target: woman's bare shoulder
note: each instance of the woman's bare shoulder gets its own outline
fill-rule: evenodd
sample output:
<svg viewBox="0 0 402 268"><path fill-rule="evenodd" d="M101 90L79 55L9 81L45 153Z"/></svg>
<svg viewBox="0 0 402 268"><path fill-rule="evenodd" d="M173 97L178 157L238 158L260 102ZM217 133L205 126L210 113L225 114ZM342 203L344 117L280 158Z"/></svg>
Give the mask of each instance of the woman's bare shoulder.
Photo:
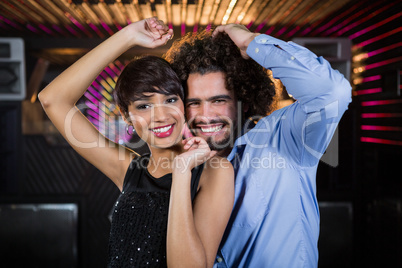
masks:
<svg viewBox="0 0 402 268"><path fill-rule="evenodd" d="M234 172L232 164L226 158L218 156L214 156L205 162L204 170L202 176L202 180L204 183L208 181L213 181L217 182L216 178L220 178L221 182L225 181L225 183L230 182L234 180Z"/></svg>

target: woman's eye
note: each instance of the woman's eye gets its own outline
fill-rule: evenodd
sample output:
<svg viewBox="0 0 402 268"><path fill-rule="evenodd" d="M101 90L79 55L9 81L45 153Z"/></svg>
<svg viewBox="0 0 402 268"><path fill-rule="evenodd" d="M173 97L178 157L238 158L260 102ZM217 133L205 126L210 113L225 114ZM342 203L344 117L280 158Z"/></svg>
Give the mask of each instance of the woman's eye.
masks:
<svg viewBox="0 0 402 268"><path fill-rule="evenodd" d="M171 98L167 99L167 103L174 103L178 101L178 98L176 97Z"/></svg>
<svg viewBox="0 0 402 268"><path fill-rule="evenodd" d="M142 105L138 105L136 108L139 110L147 109L149 106L148 104L140 104Z"/></svg>

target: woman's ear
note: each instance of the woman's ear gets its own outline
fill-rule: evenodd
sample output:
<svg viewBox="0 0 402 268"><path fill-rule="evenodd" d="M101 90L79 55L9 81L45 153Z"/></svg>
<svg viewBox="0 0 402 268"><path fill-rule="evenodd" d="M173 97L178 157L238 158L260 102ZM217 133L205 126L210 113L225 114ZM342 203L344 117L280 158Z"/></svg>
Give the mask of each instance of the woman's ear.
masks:
<svg viewBox="0 0 402 268"><path fill-rule="evenodd" d="M128 111L126 112L122 111L119 107L119 111L122 117L122 118L127 125L132 125L132 121L131 119Z"/></svg>

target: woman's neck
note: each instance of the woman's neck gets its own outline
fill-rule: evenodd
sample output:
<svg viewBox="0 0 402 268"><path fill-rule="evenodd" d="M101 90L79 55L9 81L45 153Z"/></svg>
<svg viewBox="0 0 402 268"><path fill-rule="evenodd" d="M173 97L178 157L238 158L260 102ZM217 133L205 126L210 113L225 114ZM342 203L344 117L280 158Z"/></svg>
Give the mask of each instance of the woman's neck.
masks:
<svg viewBox="0 0 402 268"><path fill-rule="evenodd" d="M150 148L151 154L147 168L149 173L156 178L162 177L164 175L172 172L172 163L175 157L180 154L184 151L183 147L184 146L180 143L172 147L168 148L158 148L152 147Z"/></svg>

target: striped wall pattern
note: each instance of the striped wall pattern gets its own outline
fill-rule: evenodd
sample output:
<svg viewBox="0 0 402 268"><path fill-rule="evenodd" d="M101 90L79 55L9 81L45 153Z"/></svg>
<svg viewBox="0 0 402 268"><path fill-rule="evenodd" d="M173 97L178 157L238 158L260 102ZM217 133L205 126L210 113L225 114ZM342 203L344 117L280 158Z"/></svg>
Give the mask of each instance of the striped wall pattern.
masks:
<svg viewBox="0 0 402 268"><path fill-rule="evenodd" d="M402 1L373 1L371 5L365 5L363 1L358 1L347 5L335 14L334 18L327 18L313 30L305 34L326 37L348 37L353 42L352 53L352 81L354 101L359 108L359 141L363 143L371 143L402 146L402 99L400 82L402 62L402 11Z"/></svg>
<svg viewBox="0 0 402 268"><path fill-rule="evenodd" d="M99 171L80 156L64 141L62 137L57 135L47 137L47 139L43 136L28 135L23 137L24 145L25 176L22 182L22 189L20 194L40 202L73 202L78 203L79 215L79 255L81 267L105 267L107 252L107 247L110 225L109 215L116 200L119 193L117 187Z"/></svg>

